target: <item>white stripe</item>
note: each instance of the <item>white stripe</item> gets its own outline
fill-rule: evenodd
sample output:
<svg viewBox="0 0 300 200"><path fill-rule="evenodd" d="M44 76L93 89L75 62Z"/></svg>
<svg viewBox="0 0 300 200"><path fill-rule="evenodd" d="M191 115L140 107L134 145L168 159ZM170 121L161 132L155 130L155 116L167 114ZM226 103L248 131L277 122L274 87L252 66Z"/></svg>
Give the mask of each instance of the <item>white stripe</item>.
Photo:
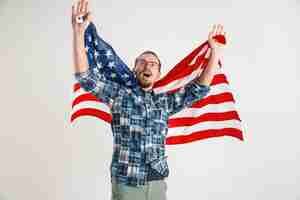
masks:
<svg viewBox="0 0 300 200"><path fill-rule="evenodd" d="M177 79L171 82L166 85L164 85L160 87L154 89L154 92L159 93L167 92L167 91L176 89L183 86L184 85L188 83L198 76L203 70L203 69L199 67L197 70L195 70L190 74L180 79Z"/></svg>
<svg viewBox="0 0 300 200"><path fill-rule="evenodd" d="M206 131L210 129L215 129L230 128L234 128L242 130L241 123L239 120L226 120L224 121L210 121L196 124L192 126L177 127L171 128L168 129L168 136L169 136L188 135L194 132L202 131Z"/></svg>
<svg viewBox="0 0 300 200"><path fill-rule="evenodd" d="M179 112L169 117L169 119L183 118L188 117L195 117L195 118L207 113L222 113L230 111L236 111L235 107L233 102L223 102L225 103L215 104L209 104L201 108L186 108Z"/></svg>
<svg viewBox="0 0 300 200"><path fill-rule="evenodd" d="M208 47L208 45L205 45L200 51L197 56L195 56L191 62L191 63L188 64L191 65L195 64L196 61L198 57L203 55L207 49ZM206 53L205 58L207 58L206 55L207 55ZM209 48L208 50L210 50Z"/></svg>
<svg viewBox="0 0 300 200"><path fill-rule="evenodd" d="M203 69L204 68L199 67L198 69L194 71L190 74L180 79L177 79L171 82L166 85L164 85L153 90L157 93L161 93L165 92L179 88L188 83L194 79L200 74L202 73ZM224 74L219 66L217 70L215 75L219 75Z"/></svg>
<svg viewBox="0 0 300 200"><path fill-rule="evenodd" d="M72 110L72 114L76 112L81 109L89 108L93 108L107 113L110 114L110 110L109 106L108 106L105 104L100 102L90 101L82 101L84 102L80 102L80 103L75 105Z"/></svg>
<svg viewBox="0 0 300 200"><path fill-rule="evenodd" d="M210 86L210 90L207 96L210 95L216 95L221 94L227 92L231 93L231 90L228 84L226 83L218 83L220 84L212 85Z"/></svg>
<svg viewBox="0 0 300 200"><path fill-rule="evenodd" d="M80 96L81 95L86 94L91 92L87 92L81 88L79 89L75 92L73 92L73 99L74 99Z"/></svg>

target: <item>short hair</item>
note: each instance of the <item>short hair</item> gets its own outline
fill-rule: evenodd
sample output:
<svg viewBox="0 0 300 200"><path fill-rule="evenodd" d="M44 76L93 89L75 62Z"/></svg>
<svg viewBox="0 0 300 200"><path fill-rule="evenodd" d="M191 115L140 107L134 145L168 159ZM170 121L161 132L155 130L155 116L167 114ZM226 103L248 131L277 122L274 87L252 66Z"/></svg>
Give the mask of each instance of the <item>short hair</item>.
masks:
<svg viewBox="0 0 300 200"><path fill-rule="evenodd" d="M137 58L145 54L150 54L156 57L159 63L159 71L161 71L161 62L158 56L155 52L150 50L147 50L143 52L135 59L135 65L136 67L137 59Z"/></svg>

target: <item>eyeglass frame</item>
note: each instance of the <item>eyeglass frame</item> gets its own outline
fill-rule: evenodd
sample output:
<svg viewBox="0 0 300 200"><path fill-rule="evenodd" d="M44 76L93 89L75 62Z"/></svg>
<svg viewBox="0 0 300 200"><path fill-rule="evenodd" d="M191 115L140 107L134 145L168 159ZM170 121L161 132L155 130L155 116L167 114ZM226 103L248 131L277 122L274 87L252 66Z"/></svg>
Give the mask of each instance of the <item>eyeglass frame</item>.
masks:
<svg viewBox="0 0 300 200"><path fill-rule="evenodd" d="M136 61L136 65L137 65L139 64L137 63L142 64L142 66L147 66L149 63L152 64L153 68L155 66L155 67L159 67L159 71L160 69L160 63L153 61L148 61L144 59L140 58L137 58ZM141 61L143 61L143 63L139 63ZM155 65L153 65L154 63Z"/></svg>
<svg viewBox="0 0 300 200"><path fill-rule="evenodd" d="M146 67L149 63L152 64L153 67L153 63L154 64L159 67L159 63L154 61L148 61L145 59L141 58L137 58L136 60L136 64L137 64L142 61L143 62L139 64L146 65Z"/></svg>

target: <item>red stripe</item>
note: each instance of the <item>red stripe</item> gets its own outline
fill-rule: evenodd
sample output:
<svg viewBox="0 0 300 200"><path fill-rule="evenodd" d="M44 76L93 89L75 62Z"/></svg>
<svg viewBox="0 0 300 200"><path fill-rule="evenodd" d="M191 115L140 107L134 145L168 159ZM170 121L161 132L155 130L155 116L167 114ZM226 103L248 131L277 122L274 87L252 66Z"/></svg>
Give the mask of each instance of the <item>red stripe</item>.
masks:
<svg viewBox="0 0 300 200"><path fill-rule="evenodd" d="M229 83L225 75L223 74L218 74L214 75L214 76L210 84L210 86L216 85L219 84L229 84ZM180 89L182 87L177 87L179 88L172 89L167 91L168 94L170 94L174 93Z"/></svg>
<svg viewBox="0 0 300 200"><path fill-rule="evenodd" d="M201 99L200 100L195 102L191 107L192 108L201 108L209 104L218 104L226 102L235 102L233 98L233 97L232 93L228 92L223 92L225 93L222 93L214 95L210 95Z"/></svg>
<svg viewBox="0 0 300 200"><path fill-rule="evenodd" d="M205 46L209 43L206 41L193 51L181 61L176 65L172 69L172 70L168 72L166 76L160 80L156 82L153 88L161 87L168 84L173 81L176 80L183 78L188 75L197 68L203 63L205 65L201 66L203 67L208 64L208 59L205 59L205 54L207 53L207 49L202 55L198 55ZM223 44L226 44L226 40L224 36L222 35L217 35L213 37L219 42ZM194 60L197 55L198 57L193 65L189 64ZM222 66L220 60L218 61L219 65Z"/></svg>
<svg viewBox="0 0 300 200"><path fill-rule="evenodd" d="M75 92L80 89L80 84L78 82L74 84L73 88L73 92Z"/></svg>
<svg viewBox="0 0 300 200"><path fill-rule="evenodd" d="M191 53L187 56L179 63L169 71L165 77L155 83L154 88L159 87L161 87L175 80L180 79L189 74L195 69L196 65L192 65L192 67L190 64L193 60L207 43L207 42L197 48ZM199 63L194 63L197 64L198 64L199 67Z"/></svg>
<svg viewBox="0 0 300 200"><path fill-rule="evenodd" d="M229 84L229 83L225 75L226 74L218 74L214 75L214 76L212 80L211 85L223 84L225 83Z"/></svg>
<svg viewBox="0 0 300 200"><path fill-rule="evenodd" d="M102 103L101 102L103 103L104 102L100 99L99 99L94 95L90 93L86 93L81 95L80 95L73 100L72 104L72 108L76 105L80 103L80 102L87 101L94 101Z"/></svg>
<svg viewBox="0 0 300 200"><path fill-rule="evenodd" d="M166 138L166 144L168 145L183 144L193 142L199 140L215 137L228 136L234 137L242 141L244 140L241 130L233 128L225 128L221 129L212 129L203 131L195 132L191 134L188 135L172 136Z"/></svg>
<svg viewBox="0 0 300 200"><path fill-rule="evenodd" d="M97 109L91 108L83 108L85 109L80 109L72 114L70 120L71 124L76 118L83 116L92 116L105 121L106 122L111 123L112 119L112 118L111 114Z"/></svg>
<svg viewBox="0 0 300 200"><path fill-rule="evenodd" d="M235 111L227 111L229 112L210 113L206 113L201 115L197 117L186 117L169 119L168 122L168 127L170 128L186 126L191 126L197 124L201 122L214 121L218 121L233 120L233 119L241 121L237 112Z"/></svg>

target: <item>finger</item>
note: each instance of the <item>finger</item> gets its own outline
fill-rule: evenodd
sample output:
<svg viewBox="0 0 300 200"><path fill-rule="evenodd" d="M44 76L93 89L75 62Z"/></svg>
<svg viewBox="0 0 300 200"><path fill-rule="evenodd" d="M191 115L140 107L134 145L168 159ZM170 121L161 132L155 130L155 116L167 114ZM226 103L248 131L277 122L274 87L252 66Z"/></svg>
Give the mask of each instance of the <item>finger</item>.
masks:
<svg viewBox="0 0 300 200"><path fill-rule="evenodd" d="M71 19L72 25L74 22L76 13L75 6L76 5L72 5L72 14Z"/></svg>
<svg viewBox="0 0 300 200"><path fill-rule="evenodd" d="M83 12L86 13L89 11L88 8L88 1L85 1L84 4Z"/></svg>
<svg viewBox="0 0 300 200"><path fill-rule="evenodd" d="M77 8L76 11L77 9L77 14L80 13L80 6L81 0L78 0L77 4Z"/></svg>
<svg viewBox="0 0 300 200"><path fill-rule="evenodd" d="M227 40L228 35L227 32L223 32L225 33L223 34L227 42L228 38Z"/></svg>
<svg viewBox="0 0 300 200"><path fill-rule="evenodd" d="M90 21L91 23L92 19L91 12L88 12L87 17L87 21Z"/></svg>
<svg viewBox="0 0 300 200"><path fill-rule="evenodd" d="M212 30L212 35L214 35L216 30L216 25L214 23Z"/></svg>
<svg viewBox="0 0 300 200"><path fill-rule="evenodd" d="M218 30L218 25L216 23L214 26L214 36L217 34Z"/></svg>
<svg viewBox="0 0 300 200"><path fill-rule="evenodd" d="M83 12L85 11L85 1L83 0L81 0L81 10L80 8L81 12Z"/></svg>
<svg viewBox="0 0 300 200"><path fill-rule="evenodd" d="M224 34L224 26L222 24L221 27L220 34Z"/></svg>
<svg viewBox="0 0 300 200"><path fill-rule="evenodd" d="M80 12L82 13L83 12L84 0L80 0Z"/></svg>
<svg viewBox="0 0 300 200"><path fill-rule="evenodd" d="M72 20L74 18L75 14L76 10L75 12L75 7L76 6L72 5Z"/></svg>
<svg viewBox="0 0 300 200"><path fill-rule="evenodd" d="M220 24L218 24L216 30L216 35L218 35L219 34Z"/></svg>
<svg viewBox="0 0 300 200"><path fill-rule="evenodd" d="M219 31L218 34L221 34L223 30L223 27L220 23L219 27Z"/></svg>
<svg viewBox="0 0 300 200"><path fill-rule="evenodd" d="M212 38L213 35L213 31L210 31L208 35L209 38Z"/></svg>
<svg viewBox="0 0 300 200"><path fill-rule="evenodd" d="M220 34L221 26L219 23L217 26L216 35L219 35Z"/></svg>

